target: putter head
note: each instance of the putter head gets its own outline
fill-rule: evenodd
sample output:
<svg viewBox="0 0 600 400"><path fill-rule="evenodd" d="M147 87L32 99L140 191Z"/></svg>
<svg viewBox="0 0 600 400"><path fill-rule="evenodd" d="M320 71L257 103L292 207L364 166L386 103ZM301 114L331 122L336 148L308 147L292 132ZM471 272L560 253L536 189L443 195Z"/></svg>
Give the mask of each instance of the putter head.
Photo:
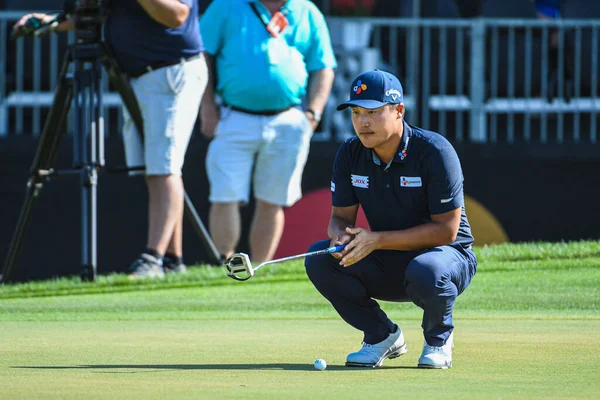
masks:
<svg viewBox="0 0 600 400"><path fill-rule="evenodd" d="M227 269L227 275L231 278L240 281L244 281L249 279L255 274L253 269L248 255L244 253L236 253L228 257L224 264Z"/></svg>

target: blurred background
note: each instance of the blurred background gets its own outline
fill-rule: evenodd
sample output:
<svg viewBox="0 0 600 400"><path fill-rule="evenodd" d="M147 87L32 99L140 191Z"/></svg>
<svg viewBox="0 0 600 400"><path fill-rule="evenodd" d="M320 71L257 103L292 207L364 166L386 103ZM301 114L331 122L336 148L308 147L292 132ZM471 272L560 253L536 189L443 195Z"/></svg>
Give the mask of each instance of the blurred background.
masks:
<svg viewBox="0 0 600 400"><path fill-rule="evenodd" d="M334 88L320 125L314 136L303 180L304 198L286 211L286 228L276 257L304 252L313 241L324 238L330 213L329 185L333 160L340 142L353 135L349 114L334 111L334 106L347 98L350 81L362 72L376 67L396 74L404 85L407 122L436 131L448 138L456 148L463 164L467 212L478 245L508 242L600 239L600 147L598 139L600 104L600 0L314 0L326 16L338 63ZM0 260L4 260L21 208L29 172L43 124L51 104L62 56L75 34L53 35L39 39L9 40L11 26L24 12L61 10L63 0L0 0ZM80 256L80 182L74 177L47 182L38 202L14 279L35 279L78 273ZM104 173L99 179L99 273L123 271L144 243L146 213L145 188L142 178ZM184 172L185 187L204 221L208 211L208 185L204 169L204 156L208 142L197 130L188 150ZM125 164L121 140L121 101L104 78L104 95L107 165L116 166ZM206 254L190 226L185 226L184 259L190 264L206 262ZM57 167L68 168L72 165L72 114L60 150ZM253 203L243 210L246 222L240 250L247 251L248 224ZM201 11L211 2L201 0Z"/></svg>

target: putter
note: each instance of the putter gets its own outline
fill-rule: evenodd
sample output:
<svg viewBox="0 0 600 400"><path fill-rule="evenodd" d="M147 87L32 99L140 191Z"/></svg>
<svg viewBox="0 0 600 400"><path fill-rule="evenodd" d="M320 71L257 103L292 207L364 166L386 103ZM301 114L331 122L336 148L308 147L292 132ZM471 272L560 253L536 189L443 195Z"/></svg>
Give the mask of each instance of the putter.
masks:
<svg viewBox="0 0 600 400"><path fill-rule="evenodd" d="M254 275L255 271L264 266L270 264L278 263L296 259L319 255L335 253L343 250L346 246L346 244L332 247L326 249L290 256L264 262L255 267L252 266L249 256L244 253L236 253L227 258L224 265L227 269L227 275L233 279L240 281L244 281L249 279Z"/></svg>

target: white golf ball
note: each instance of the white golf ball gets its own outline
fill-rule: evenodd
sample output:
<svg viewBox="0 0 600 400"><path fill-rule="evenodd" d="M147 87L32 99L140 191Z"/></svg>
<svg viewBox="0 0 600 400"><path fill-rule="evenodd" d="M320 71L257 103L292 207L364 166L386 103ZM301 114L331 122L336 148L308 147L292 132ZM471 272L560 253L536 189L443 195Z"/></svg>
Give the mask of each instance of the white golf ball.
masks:
<svg viewBox="0 0 600 400"><path fill-rule="evenodd" d="M327 368L327 364L325 360L321 359L317 359L314 363L314 368L320 371L324 370Z"/></svg>

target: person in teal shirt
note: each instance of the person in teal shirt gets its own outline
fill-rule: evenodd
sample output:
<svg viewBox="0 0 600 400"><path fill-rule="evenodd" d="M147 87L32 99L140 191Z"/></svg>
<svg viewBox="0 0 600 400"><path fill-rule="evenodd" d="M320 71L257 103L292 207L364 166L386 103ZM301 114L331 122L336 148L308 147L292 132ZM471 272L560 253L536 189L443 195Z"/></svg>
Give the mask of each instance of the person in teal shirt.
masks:
<svg viewBox="0 0 600 400"><path fill-rule="evenodd" d="M199 23L209 66L209 83L201 104L201 130L208 137L213 138L208 149L206 165L210 188L209 228L216 247L224 258L235 252L240 236L241 227L240 206L249 202L251 187L256 201L256 207L250 233L250 249L252 258L256 263L272 259L284 228L283 207L291 206L301 198L301 178L308 154L311 137L318 124L332 87L336 62L324 16L313 3L307 0L214 0L205 11Z"/></svg>

